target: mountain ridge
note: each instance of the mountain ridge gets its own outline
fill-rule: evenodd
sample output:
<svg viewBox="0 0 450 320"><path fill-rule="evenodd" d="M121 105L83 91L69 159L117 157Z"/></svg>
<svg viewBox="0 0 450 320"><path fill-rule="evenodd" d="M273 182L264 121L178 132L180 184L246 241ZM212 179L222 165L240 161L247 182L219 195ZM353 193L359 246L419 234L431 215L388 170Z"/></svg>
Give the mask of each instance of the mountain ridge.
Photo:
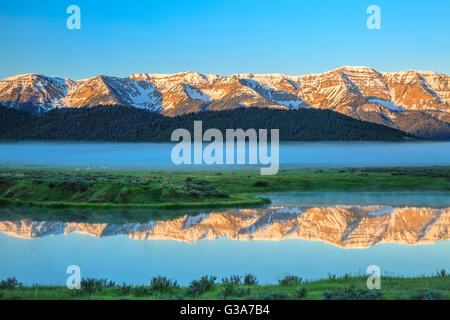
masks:
<svg viewBox="0 0 450 320"><path fill-rule="evenodd" d="M227 76L199 73L194 71L172 74L137 73L124 78L102 75L80 80L75 80L44 76L36 73L12 76L0 81L0 103L8 107L39 113L43 113L55 108L62 107L77 108L86 106L107 105L125 105L156 112L169 116L173 116L202 111L211 111L251 107L286 109L314 108L332 110L359 120L373 122L398 129L420 137L438 139L450 139L450 76L429 71L419 71L381 72L369 67L344 66L327 72L294 76L279 74L235 74Z"/></svg>

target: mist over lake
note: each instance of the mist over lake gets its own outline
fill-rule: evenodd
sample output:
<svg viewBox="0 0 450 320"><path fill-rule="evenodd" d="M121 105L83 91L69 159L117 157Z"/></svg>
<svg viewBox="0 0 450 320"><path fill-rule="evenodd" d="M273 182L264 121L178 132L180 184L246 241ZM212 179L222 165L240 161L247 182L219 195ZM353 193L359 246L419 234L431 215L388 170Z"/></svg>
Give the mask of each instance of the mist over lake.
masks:
<svg viewBox="0 0 450 320"><path fill-rule="evenodd" d="M105 170L110 169L129 169L133 170L152 169L172 169L186 170L205 169L210 170L230 168L234 170L247 167L243 165L174 165L171 160L171 151L175 144L165 143L95 143L73 142L21 142L17 143L0 143L0 166L4 166L20 168L48 168L87 169ZM379 142L285 142L280 144L280 154L279 159L281 167L339 167L396 166L421 166L444 165L450 164L450 142L399 142L393 143Z"/></svg>

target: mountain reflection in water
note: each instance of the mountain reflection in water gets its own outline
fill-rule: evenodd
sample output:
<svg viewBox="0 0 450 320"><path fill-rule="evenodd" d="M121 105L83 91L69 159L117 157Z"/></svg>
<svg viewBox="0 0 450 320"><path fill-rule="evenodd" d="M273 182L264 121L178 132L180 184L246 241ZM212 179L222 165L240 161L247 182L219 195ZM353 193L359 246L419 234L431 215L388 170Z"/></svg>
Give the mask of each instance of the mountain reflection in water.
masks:
<svg viewBox="0 0 450 320"><path fill-rule="evenodd" d="M366 248L378 243L386 242L408 244L424 244L450 239L450 208L370 206L339 206L310 207L296 206L275 206L253 209L235 209L203 213L193 216L184 216L171 220L121 224L38 221L32 221L27 219L15 221L0 221L0 232L14 237L29 238L37 238L45 236L72 233L81 233L99 237L118 235L125 235L133 239L147 240L158 239L168 239L192 242L204 239L215 239L223 237L238 240L269 240L302 239L323 241L344 248Z"/></svg>

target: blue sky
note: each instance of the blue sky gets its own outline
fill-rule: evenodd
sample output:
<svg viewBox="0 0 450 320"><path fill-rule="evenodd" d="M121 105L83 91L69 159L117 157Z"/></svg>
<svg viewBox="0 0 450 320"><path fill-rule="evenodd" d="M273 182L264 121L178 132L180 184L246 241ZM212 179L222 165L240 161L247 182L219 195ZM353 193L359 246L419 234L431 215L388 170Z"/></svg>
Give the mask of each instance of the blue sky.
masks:
<svg viewBox="0 0 450 320"><path fill-rule="evenodd" d="M226 75L234 73L283 73L293 75L326 71L344 65L364 65L383 71L394 71L415 69L450 74L450 1L382 0L305 1L297 0L251 0L169 1L60 0L56 1L1 1L0 6L0 78L22 73L36 72L49 75L79 79L101 74L124 76L139 72L160 73L173 73L194 70L199 72ZM76 3L81 9L81 30L66 29L66 7ZM369 30L366 26L367 6L377 4L381 10L381 30Z"/></svg>

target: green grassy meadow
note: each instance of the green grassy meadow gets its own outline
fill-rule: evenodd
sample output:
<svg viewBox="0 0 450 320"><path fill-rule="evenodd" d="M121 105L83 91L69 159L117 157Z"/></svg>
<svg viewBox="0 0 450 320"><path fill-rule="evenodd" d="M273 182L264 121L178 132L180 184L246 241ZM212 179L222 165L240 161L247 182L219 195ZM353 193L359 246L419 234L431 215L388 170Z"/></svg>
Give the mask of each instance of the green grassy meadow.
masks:
<svg viewBox="0 0 450 320"><path fill-rule="evenodd" d="M427 191L450 192L450 167L420 167L418 168L367 168L327 169L300 169L282 170L275 176L262 176L256 171L228 172L197 172L193 173L173 172L105 172L42 170L18 170L4 169L0 170L0 206L23 206L61 208L156 209L166 210L177 209L252 206L264 205L270 202L267 198L253 196L266 193L294 191L303 192L339 191L343 192L388 191Z"/></svg>
<svg viewBox="0 0 450 320"><path fill-rule="evenodd" d="M19 299L32 300L36 299L53 300L139 299L166 300L220 300L224 299L259 300L446 300L450 299L450 276L445 271L441 271L432 276L407 277L381 276L381 289L368 290L366 284L367 276L358 275L354 276L346 275L339 277L331 275L326 279L311 281L306 281L297 276L287 275L277 281L278 283L270 285L259 285L257 279L253 275L239 276L231 276L226 279L218 280L212 276L206 276L193 281L187 286L179 286L176 281L160 276L153 278L146 284L132 286L125 284L118 284L102 279L83 279L80 290L72 290L62 286L43 286L37 285L25 287L11 279L0 282L0 299Z"/></svg>

